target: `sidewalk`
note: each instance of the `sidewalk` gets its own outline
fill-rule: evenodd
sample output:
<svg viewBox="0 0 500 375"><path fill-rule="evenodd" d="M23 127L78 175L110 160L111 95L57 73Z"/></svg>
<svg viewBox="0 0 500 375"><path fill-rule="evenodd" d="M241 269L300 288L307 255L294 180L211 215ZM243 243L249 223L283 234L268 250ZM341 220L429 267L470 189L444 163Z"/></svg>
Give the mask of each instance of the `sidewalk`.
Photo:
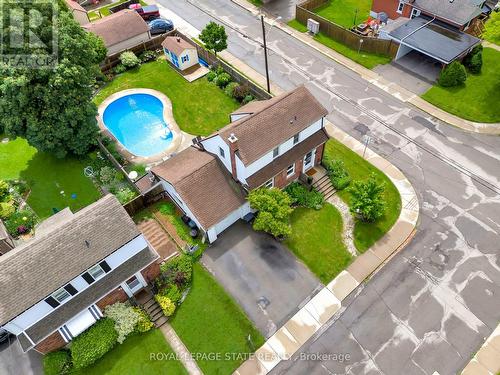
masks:
<svg viewBox="0 0 500 375"><path fill-rule="evenodd" d="M495 375L500 373L500 323L495 330L487 340L469 363L464 369L461 374L464 375Z"/></svg>
<svg viewBox="0 0 500 375"><path fill-rule="evenodd" d="M190 375L203 375L196 362L193 358L191 354L177 335L172 327L167 322L160 327L160 330L163 334L165 338L176 354L181 362L184 366Z"/></svg>
<svg viewBox="0 0 500 375"><path fill-rule="evenodd" d="M409 103L421 110L442 121L459 128L470 132L495 135L500 135L500 123L482 123L474 122L460 118L441 109L424 100L412 92L384 78L378 74L360 65L346 57L316 41L309 35L298 31L281 22L277 22L273 24L284 32L292 36L356 73L362 78L368 82L378 87L401 101ZM261 13L260 9L245 0L230 0L235 4L256 15ZM269 24L274 20L266 17L266 22ZM486 46L494 48L499 46L493 47L486 42Z"/></svg>

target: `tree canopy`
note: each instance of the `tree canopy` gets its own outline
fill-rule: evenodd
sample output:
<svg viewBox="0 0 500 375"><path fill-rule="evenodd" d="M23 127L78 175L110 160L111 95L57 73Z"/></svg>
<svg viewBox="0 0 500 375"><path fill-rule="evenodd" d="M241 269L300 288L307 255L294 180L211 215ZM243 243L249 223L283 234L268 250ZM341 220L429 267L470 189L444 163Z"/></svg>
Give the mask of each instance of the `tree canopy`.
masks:
<svg viewBox="0 0 500 375"><path fill-rule="evenodd" d="M350 207L351 212L359 217L363 221L372 222L384 215L386 205L383 194L385 189L385 184L377 181L376 177L372 174L366 181L354 181L353 185L348 190L352 197L352 201Z"/></svg>
<svg viewBox="0 0 500 375"><path fill-rule="evenodd" d="M248 199L252 208L258 211L253 227L256 230L261 230L269 233L276 237L285 237L291 234L291 230L289 220L291 214L293 210L290 206L292 204L292 200L287 193L277 188L260 188L250 192Z"/></svg>
<svg viewBox="0 0 500 375"><path fill-rule="evenodd" d="M26 138L29 144L41 151L53 153L58 157L63 157L68 153L84 155L94 143L98 132L96 119L97 109L92 99L97 78L101 76L98 64L106 57L106 49L102 40L93 34L84 31L71 15L63 1L57 1L58 7L53 18L54 9L47 2L19 1L19 15L36 14L38 27L34 30L42 43L49 44L53 37L57 37L59 47L55 51L58 61L54 66L37 68L22 66L10 61L0 64L0 115L5 133ZM15 48L6 42L11 36L22 35L23 30L19 29L22 22L4 28L3 43L3 53L15 55L20 53L19 48ZM49 55L52 50L30 46L23 47L22 53L26 54ZM9 15L3 14L4 25ZM54 26L58 35L53 35ZM7 7L13 7L10 2Z"/></svg>
<svg viewBox="0 0 500 375"><path fill-rule="evenodd" d="M482 36L485 39L493 43L499 44L500 46L500 12L492 12L490 18L486 23L485 26L485 30Z"/></svg>
<svg viewBox="0 0 500 375"><path fill-rule="evenodd" d="M204 43L206 48L210 50L214 51L215 54L222 51L227 48L227 35L223 26L211 21L206 26L202 31L199 36L200 40Z"/></svg>

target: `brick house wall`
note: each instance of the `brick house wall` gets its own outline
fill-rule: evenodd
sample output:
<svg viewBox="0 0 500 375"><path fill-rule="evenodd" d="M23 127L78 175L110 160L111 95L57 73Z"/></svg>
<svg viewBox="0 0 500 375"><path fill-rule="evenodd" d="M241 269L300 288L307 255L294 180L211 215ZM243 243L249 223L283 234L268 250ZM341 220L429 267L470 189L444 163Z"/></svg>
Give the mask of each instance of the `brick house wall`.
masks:
<svg viewBox="0 0 500 375"><path fill-rule="evenodd" d="M322 144L316 148L315 161L315 165L320 165L322 162L324 151L325 144Z"/></svg>
<svg viewBox="0 0 500 375"><path fill-rule="evenodd" d="M66 344L65 340L59 332L60 331L55 331L50 335L35 346L35 350L43 354L49 353L50 352L61 348L65 346Z"/></svg>
<svg viewBox="0 0 500 375"><path fill-rule="evenodd" d="M160 267L159 263L155 262L154 262L144 269L141 272L142 275L148 284L149 284L156 278L160 275Z"/></svg>
<svg viewBox="0 0 500 375"><path fill-rule="evenodd" d="M399 3L399 0L373 0L372 11L376 13L385 12L390 19L395 19L399 17L405 17L410 18L411 8L410 4L405 4L402 13L398 13L397 11Z"/></svg>
<svg viewBox="0 0 500 375"><path fill-rule="evenodd" d="M96 305L102 310L107 306L114 303L119 302L124 302L128 300L128 297L122 287L118 287L109 293L97 302Z"/></svg>

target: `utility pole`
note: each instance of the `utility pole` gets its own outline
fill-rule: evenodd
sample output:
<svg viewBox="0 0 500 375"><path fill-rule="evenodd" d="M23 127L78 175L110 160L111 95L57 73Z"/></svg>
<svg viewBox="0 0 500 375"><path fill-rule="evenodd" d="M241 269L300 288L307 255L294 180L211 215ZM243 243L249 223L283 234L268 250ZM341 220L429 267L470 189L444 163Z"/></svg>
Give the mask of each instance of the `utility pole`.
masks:
<svg viewBox="0 0 500 375"><path fill-rule="evenodd" d="M265 60L266 82L267 80L267 92L271 94L270 87L269 73L268 66L268 58L267 49L266 38L265 25L264 16L265 15L261 14L261 19L263 38L264 50Z"/></svg>

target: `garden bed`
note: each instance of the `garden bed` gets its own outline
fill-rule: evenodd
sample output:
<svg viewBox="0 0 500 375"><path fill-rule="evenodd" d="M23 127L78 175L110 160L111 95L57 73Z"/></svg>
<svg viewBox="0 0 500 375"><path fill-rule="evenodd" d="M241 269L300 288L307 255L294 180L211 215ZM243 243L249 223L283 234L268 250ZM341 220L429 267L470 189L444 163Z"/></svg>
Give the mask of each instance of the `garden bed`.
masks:
<svg viewBox="0 0 500 375"><path fill-rule="evenodd" d="M206 358L198 358L197 362L201 370L207 375L216 374L220 375L231 374L252 353L264 343L264 339L249 320L241 309L235 302L203 267L200 263L195 263L194 268L193 280L190 293L179 308L171 321L171 325L191 353L204 354ZM218 356L219 359L210 359L209 354ZM250 335L251 343L246 339Z"/></svg>
<svg viewBox="0 0 500 375"><path fill-rule="evenodd" d="M325 149L325 157L331 160L341 160L353 181L358 180L365 180L373 173L377 182L385 184L385 190L383 194L386 204L385 214L380 218L372 223L356 220L354 230L354 243L359 252L364 252L385 234L392 227L399 217L401 210L401 198L397 189L388 177L381 171L338 141L334 139L330 139L326 144ZM345 189L337 192L340 198L345 201L348 205L351 203L351 196L348 190Z"/></svg>

